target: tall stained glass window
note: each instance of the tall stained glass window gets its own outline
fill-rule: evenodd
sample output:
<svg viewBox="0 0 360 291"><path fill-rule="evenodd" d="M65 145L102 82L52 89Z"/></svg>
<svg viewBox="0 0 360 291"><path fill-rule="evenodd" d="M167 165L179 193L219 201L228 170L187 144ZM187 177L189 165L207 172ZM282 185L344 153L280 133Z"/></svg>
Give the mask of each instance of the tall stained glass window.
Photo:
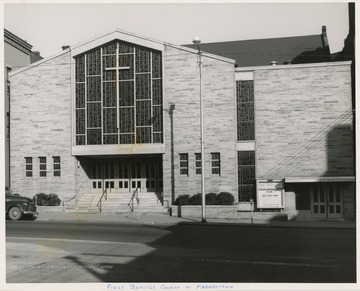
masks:
<svg viewBox="0 0 360 291"><path fill-rule="evenodd" d="M255 173L255 151L238 151L238 186L239 202L249 202L251 198L253 198L254 193Z"/></svg>
<svg viewBox="0 0 360 291"><path fill-rule="evenodd" d="M75 140L77 145L122 144L147 143L163 143L162 78L162 54L158 51L117 40L75 57Z"/></svg>
<svg viewBox="0 0 360 291"><path fill-rule="evenodd" d="M252 80L247 80L245 81L237 81L236 84L237 106L237 137L238 141L251 140L255 140L254 119L254 86Z"/></svg>

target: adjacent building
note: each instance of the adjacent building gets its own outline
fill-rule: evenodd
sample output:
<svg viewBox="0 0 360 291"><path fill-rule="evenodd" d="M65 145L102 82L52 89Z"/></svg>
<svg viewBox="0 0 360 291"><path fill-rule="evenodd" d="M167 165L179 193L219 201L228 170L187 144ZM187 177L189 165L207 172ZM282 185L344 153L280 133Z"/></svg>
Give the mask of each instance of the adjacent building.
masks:
<svg viewBox="0 0 360 291"><path fill-rule="evenodd" d="M256 211L286 211L289 218L338 218L353 219L355 215L355 184L352 93L351 84L351 61L332 62L324 27L321 35L209 44L201 45L201 78L199 67L199 51L191 45L180 46L117 30L75 46L66 47L57 55L11 73L11 184L14 191L31 197L38 193L55 193L73 209L96 209L104 192L108 197L102 206L113 211L122 211L135 191L140 195L140 206L153 197L154 203L147 202L147 207L165 210L172 206L179 195L186 194L193 195L200 192L202 162L205 166L205 192L228 192L232 194L239 211L254 201ZM204 99L204 126L205 160L201 161L199 103L200 89Z"/></svg>

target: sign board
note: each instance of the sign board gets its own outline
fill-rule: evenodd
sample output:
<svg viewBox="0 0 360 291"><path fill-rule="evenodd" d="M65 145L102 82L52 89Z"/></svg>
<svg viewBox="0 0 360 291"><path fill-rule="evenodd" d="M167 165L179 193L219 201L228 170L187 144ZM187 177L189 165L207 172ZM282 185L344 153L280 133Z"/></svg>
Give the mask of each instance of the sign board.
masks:
<svg viewBox="0 0 360 291"><path fill-rule="evenodd" d="M257 208L272 209L280 209L284 208L284 185L283 180L257 180Z"/></svg>

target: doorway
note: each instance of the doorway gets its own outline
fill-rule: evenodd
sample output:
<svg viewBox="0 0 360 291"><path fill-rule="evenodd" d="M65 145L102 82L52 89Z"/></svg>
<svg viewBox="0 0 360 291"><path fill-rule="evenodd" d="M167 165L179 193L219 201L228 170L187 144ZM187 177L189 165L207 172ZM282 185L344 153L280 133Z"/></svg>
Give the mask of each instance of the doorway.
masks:
<svg viewBox="0 0 360 291"><path fill-rule="evenodd" d="M162 182L162 159L161 155L148 155L146 156L142 156L118 158L111 158L91 159L92 176L90 177L93 190L100 189L107 189L111 192L128 193L136 189L141 192L162 192L163 183Z"/></svg>
<svg viewBox="0 0 360 291"><path fill-rule="evenodd" d="M317 184L312 187L311 200L311 212L312 218L322 219L333 218L343 218L343 201L341 189L341 185L334 183L327 183L325 184Z"/></svg>

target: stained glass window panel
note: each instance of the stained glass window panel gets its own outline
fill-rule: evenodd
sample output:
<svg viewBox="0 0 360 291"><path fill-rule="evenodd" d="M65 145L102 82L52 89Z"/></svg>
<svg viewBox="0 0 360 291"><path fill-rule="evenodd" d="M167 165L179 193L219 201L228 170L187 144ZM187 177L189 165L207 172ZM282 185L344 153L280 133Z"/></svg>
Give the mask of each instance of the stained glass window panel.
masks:
<svg viewBox="0 0 360 291"><path fill-rule="evenodd" d="M75 81L78 82L84 82L85 80L85 57L84 55L75 59Z"/></svg>
<svg viewBox="0 0 360 291"><path fill-rule="evenodd" d="M139 48L141 47L137 48L136 49L136 71L137 73L146 72L150 72L150 51L144 48Z"/></svg>
<svg viewBox="0 0 360 291"><path fill-rule="evenodd" d="M85 134L85 110L76 110L76 134Z"/></svg>
<svg viewBox="0 0 360 291"><path fill-rule="evenodd" d="M119 111L120 132L121 133L130 133L134 132L134 109L132 108L120 108Z"/></svg>
<svg viewBox="0 0 360 291"><path fill-rule="evenodd" d="M101 127L101 103L88 103L87 106L87 126L88 128L92 128Z"/></svg>
<svg viewBox="0 0 360 291"><path fill-rule="evenodd" d="M116 111L116 108L108 108L103 110L103 119L104 129L104 133L117 133Z"/></svg>
<svg viewBox="0 0 360 291"><path fill-rule="evenodd" d="M103 49L103 53L106 54L116 54L117 43L115 42L104 46Z"/></svg>
<svg viewBox="0 0 360 291"><path fill-rule="evenodd" d="M153 143L162 143L162 133L154 133L153 136Z"/></svg>
<svg viewBox="0 0 360 291"><path fill-rule="evenodd" d="M87 80L87 101L101 101L101 77L88 77Z"/></svg>
<svg viewBox="0 0 360 291"><path fill-rule="evenodd" d="M153 81L153 90L152 88L153 94L153 104L156 105L161 105L162 103L162 80L158 79L154 80Z"/></svg>
<svg viewBox="0 0 360 291"><path fill-rule="evenodd" d="M254 113L254 88L252 79L245 81L236 81L237 105L237 132L239 141L244 140L255 140Z"/></svg>
<svg viewBox="0 0 360 291"><path fill-rule="evenodd" d="M122 106L134 106L134 85L133 81L124 81L119 83L119 105Z"/></svg>
<svg viewBox="0 0 360 291"><path fill-rule="evenodd" d="M132 44L121 42L119 44L119 53L132 53L134 52L134 48Z"/></svg>
<svg viewBox="0 0 360 291"><path fill-rule="evenodd" d="M106 107L116 107L116 82L104 82L103 85L103 106Z"/></svg>
<svg viewBox="0 0 360 291"><path fill-rule="evenodd" d="M106 144L118 144L118 135L104 135L103 139L104 139L103 143Z"/></svg>
<svg viewBox="0 0 360 291"><path fill-rule="evenodd" d="M255 175L255 151L239 151L238 154L238 188L239 194L238 192L240 202L249 202L251 198L253 198L254 191Z"/></svg>
<svg viewBox="0 0 360 291"><path fill-rule="evenodd" d="M88 77L90 75L100 75L101 73L101 54L100 49L97 49L97 50L87 53L86 57L87 73Z"/></svg>
<svg viewBox="0 0 360 291"><path fill-rule="evenodd" d="M150 126L151 124L151 102L149 101L137 101L136 104L136 125L139 126Z"/></svg>
<svg viewBox="0 0 360 291"><path fill-rule="evenodd" d="M163 111L161 106L153 106L153 128L154 132L161 132L162 130L162 111Z"/></svg>
<svg viewBox="0 0 360 291"><path fill-rule="evenodd" d="M76 91L76 108L85 108L85 83L79 83L75 85Z"/></svg>
<svg viewBox="0 0 360 291"><path fill-rule="evenodd" d="M151 143L151 128L149 127L144 127L142 128L137 128L136 133L136 142L141 144L142 143Z"/></svg>
<svg viewBox="0 0 360 291"><path fill-rule="evenodd" d="M147 74L136 75L136 98L137 100L142 99L150 99L151 97L151 89L150 76L151 75Z"/></svg>
<svg viewBox="0 0 360 291"><path fill-rule="evenodd" d="M81 135L83 136L76 136L76 145L85 145L85 135Z"/></svg>
<svg viewBox="0 0 360 291"><path fill-rule="evenodd" d="M134 134L121 134L120 137L120 144L134 144L135 142Z"/></svg>
<svg viewBox="0 0 360 291"><path fill-rule="evenodd" d="M104 56L103 59L103 67L104 69L115 68L116 66L116 55L112 55L108 56Z"/></svg>
<svg viewBox="0 0 360 291"><path fill-rule="evenodd" d="M90 145L101 144L101 129L88 129L87 132L87 144Z"/></svg>
<svg viewBox="0 0 360 291"><path fill-rule="evenodd" d="M153 78L161 78L162 74L162 58L160 53L158 52L153 52L152 55L152 70Z"/></svg>

